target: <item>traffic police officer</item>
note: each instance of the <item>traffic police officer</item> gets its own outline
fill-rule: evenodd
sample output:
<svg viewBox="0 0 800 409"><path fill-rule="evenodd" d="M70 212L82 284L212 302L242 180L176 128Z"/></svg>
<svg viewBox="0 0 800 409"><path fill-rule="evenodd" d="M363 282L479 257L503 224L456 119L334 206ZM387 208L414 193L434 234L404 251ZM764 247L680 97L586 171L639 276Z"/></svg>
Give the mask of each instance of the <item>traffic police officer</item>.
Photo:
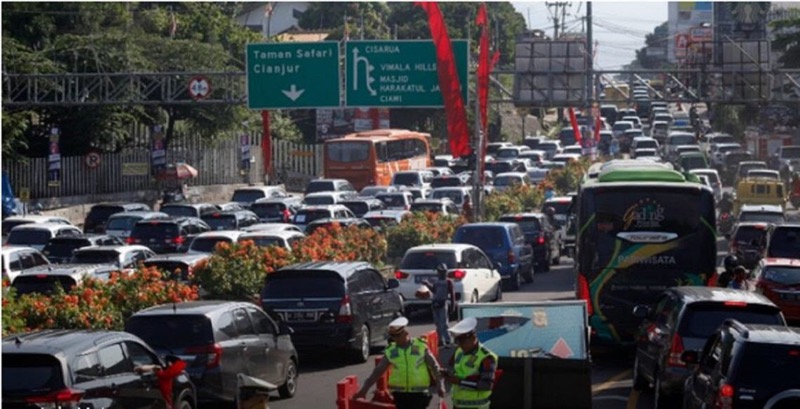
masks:
<svg viewBox="0 0 800 409"><path fill-rule="evenodd" d="M490 399L499 357L479 342L476 333L477 319L470 317L461 321L450 329L455 342L458 347L450 361L448 370L443 374L445 378L452 386L452 396L454 409L488 409L490 405Z"/></svg>
<svg viewBox="0 0 800 409"><path fill-rule="evenodd" d="M389 324L389 334L393 342L385 349L383 358L363 384L362 388L354 395L354 399L362 398L375 382L387 369L392 368L388 381L388 385L397 409L424 409L428 407L431 399L430 389L431 383L431 376L435 377L439 396L444 397L445 391L443 382L440 376L441 369L437 361L428 349L425 341L419 338L412 339L407 331L408 319L400 316Z"/></svg>

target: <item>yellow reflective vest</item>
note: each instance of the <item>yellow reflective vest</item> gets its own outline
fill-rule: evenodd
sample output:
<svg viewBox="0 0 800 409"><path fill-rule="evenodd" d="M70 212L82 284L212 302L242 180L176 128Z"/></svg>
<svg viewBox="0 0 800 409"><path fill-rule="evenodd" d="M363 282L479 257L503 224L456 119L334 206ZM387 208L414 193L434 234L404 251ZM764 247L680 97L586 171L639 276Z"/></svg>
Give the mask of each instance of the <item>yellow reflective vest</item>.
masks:
<svg viewBox="0 0 800 409"><path fill-rule="evenodd" d="M456 351L454 357L454 373L456 377L463 379L479 374L482 362L488 357L493 357L496 366L498 361L497 355L481 345L479 345L477 351L473 354L466 355L459 347ZM463 409L488 409L490 405L491 390L477 390L468 388L458 385L452 385L452 394L453 404L456 408Z"/></svg>
<svg viewBox="0 0 800 409"><path fill-rule="evenodd" d="M422 339L413 339L410 344L405 348L398 347L397 344L391 344L385 351L386 360L387 358L392 366L388 381L389 389L394 392L428 392L430 385L430 376L425 358L427 349L427 345Z"/></svg>

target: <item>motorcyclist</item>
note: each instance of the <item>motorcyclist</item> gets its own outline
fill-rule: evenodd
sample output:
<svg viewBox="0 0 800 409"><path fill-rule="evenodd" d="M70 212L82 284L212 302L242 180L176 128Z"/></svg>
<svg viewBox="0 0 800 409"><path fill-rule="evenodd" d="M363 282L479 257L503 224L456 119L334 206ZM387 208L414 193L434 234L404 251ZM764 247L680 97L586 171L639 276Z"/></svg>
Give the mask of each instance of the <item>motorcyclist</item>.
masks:
<svg viewBox="0 0 800 409"><path fill-rule="evenodd" d="M736 255L730 254L723 259L724 270L719 276L717 282L717 287L728 287L729 284L733 277L735 267L740 266L740 261Z"/></svg>
<svg viewBox="0 0 800 409"><path fill-rule="evenodd" d="M560 229L560 224L555 218L555 208L551 206L549 206L544 209L545 217L546 215L547 219L551 226L556 230Z"/></svg>
<svg viewBox="0 0 800 409"><path fill-rule="evenodd" d="M730 192L724 192L718 204L720 214L727 213L731 213L733 209L734 203L732 195Z"/></svg>

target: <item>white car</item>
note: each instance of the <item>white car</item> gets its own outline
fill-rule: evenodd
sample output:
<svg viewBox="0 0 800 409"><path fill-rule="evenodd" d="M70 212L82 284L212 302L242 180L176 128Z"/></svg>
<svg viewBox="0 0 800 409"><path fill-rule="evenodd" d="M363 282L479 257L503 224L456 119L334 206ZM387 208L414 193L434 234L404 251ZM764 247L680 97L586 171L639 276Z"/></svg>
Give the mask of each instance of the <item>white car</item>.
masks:
<svg viewBox="0 0 800 409"><path fill-rule="evenodd" d="M210 254L214 252L216 244L222 242L230 244L236 243L241 235L246 233L241 231L227 230L221 230L202 233L194 238L187 252L189 254Z"/></svg>
<svg viewBox="0 0 800 409"><path fill-rule="evenodd" d="M72 225L56 223L30 223L17 226L10 231L6 244L31 247L41 251L52 237L70 236L76 236L84 234L80 229Z"/></svg>
<svg viewBox="0 0 800 409"><path fill-rule="evenodd" d="M327 205L332 205L337 204L352 197L353 197L352 192L335 192L330 191L326 192L318 192L306 194L301 203L306 206Z"/></svg>
<svg viewBox="0 0 800 409"><path fill-rule="evenodd" d="M50 265L49 261L44 255L34 248L19 246L2 246L2 274L3 278L13 282L15 277L25 270L42 265Z"/></svg>
<svg viewBox="0 0 800 409"><path fill-rule="evenodd" d="M294 224L284 223L260 223L249 226L239 229L244 232L251 232L274 231L291 231L295 232L302 233L302 229Z"/></svg>
<svg viewBox="0 0 800 409"><path fill-rule="evenodd" d="M689 172L697 175L704 175L708 177L711 187L714 192L714 196L717 201L721 199L722 195L722 185L720 177L718 171L715 169L694 169Z"/></svg>
<svg viewBox="0 0 800 409"><path fill-rule="evenodd" d="M453 281L457 304L493 301L498 301L502 299L501 276L489 258L476 246L465 244L430 244L410 248L406 252L395 273L395 277L400 284L397 290L402 296L407 315L411 310L430 308L431 299L420 299L416 297L416 293L425 280L432 282L437 279L436 267L442 263L448 266L448 277Z"/></svg>
<svg viewBox="0 0 800 409"><path fill-rule="evenodd" d="M122 212L111 215L108 219L105 226L105 233L112 236L125 240L129 238L132 231L137 222L144 220L166 220L172 217L166 213L149 211L131 211L129 212Z"/></svg>
<svg viewBox="0 0 800 409"><path fill-rule="evenodd" d="M12 216L8 217L2 221L2 236L6 237L14 227L25 224L42 223L51 223L69 225L73 224L67 219L63 217L39 215L27 215L25 216Z"/></svg>
<svg viewBox="0 0 800 409"><path fill-rule="evenodd" d="M107 264L120 269L131 270L135 269L139 263L157 255L152 250L145 246L139 245L125 245L123 246L88 246L75 250L69 264Z"/></svg>

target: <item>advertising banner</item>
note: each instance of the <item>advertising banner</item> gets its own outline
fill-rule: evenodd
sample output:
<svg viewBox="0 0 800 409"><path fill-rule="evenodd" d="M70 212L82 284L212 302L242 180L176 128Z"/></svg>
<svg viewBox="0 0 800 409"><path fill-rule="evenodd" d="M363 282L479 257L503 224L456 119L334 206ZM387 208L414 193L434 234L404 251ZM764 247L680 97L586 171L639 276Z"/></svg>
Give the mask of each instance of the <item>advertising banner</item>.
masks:
<svg viewBox="0 0 800 409"><path fill-rule="evenodd" d="M153 175L157 175L163 172L166 167L166 154L163 128L159 125L153 126L151 154L151 170Z"/></svg>
<svg viewBox="0 0 800 409"><path fill-rule="evenodd" d="M48 168L47 179L47 183L49 187L59 187L60 185L61 159L59 143L60 139L60 130L57 128L52 128L49 140Z"/></svg>
<svg viewBox="0 0 800 409"><path fill-rule="evenodd" d="M251 165L251 148L249 135L245 134L240 136L240 152L241 154L240 159L240 168L243 170L249 170Z"/></svg>

